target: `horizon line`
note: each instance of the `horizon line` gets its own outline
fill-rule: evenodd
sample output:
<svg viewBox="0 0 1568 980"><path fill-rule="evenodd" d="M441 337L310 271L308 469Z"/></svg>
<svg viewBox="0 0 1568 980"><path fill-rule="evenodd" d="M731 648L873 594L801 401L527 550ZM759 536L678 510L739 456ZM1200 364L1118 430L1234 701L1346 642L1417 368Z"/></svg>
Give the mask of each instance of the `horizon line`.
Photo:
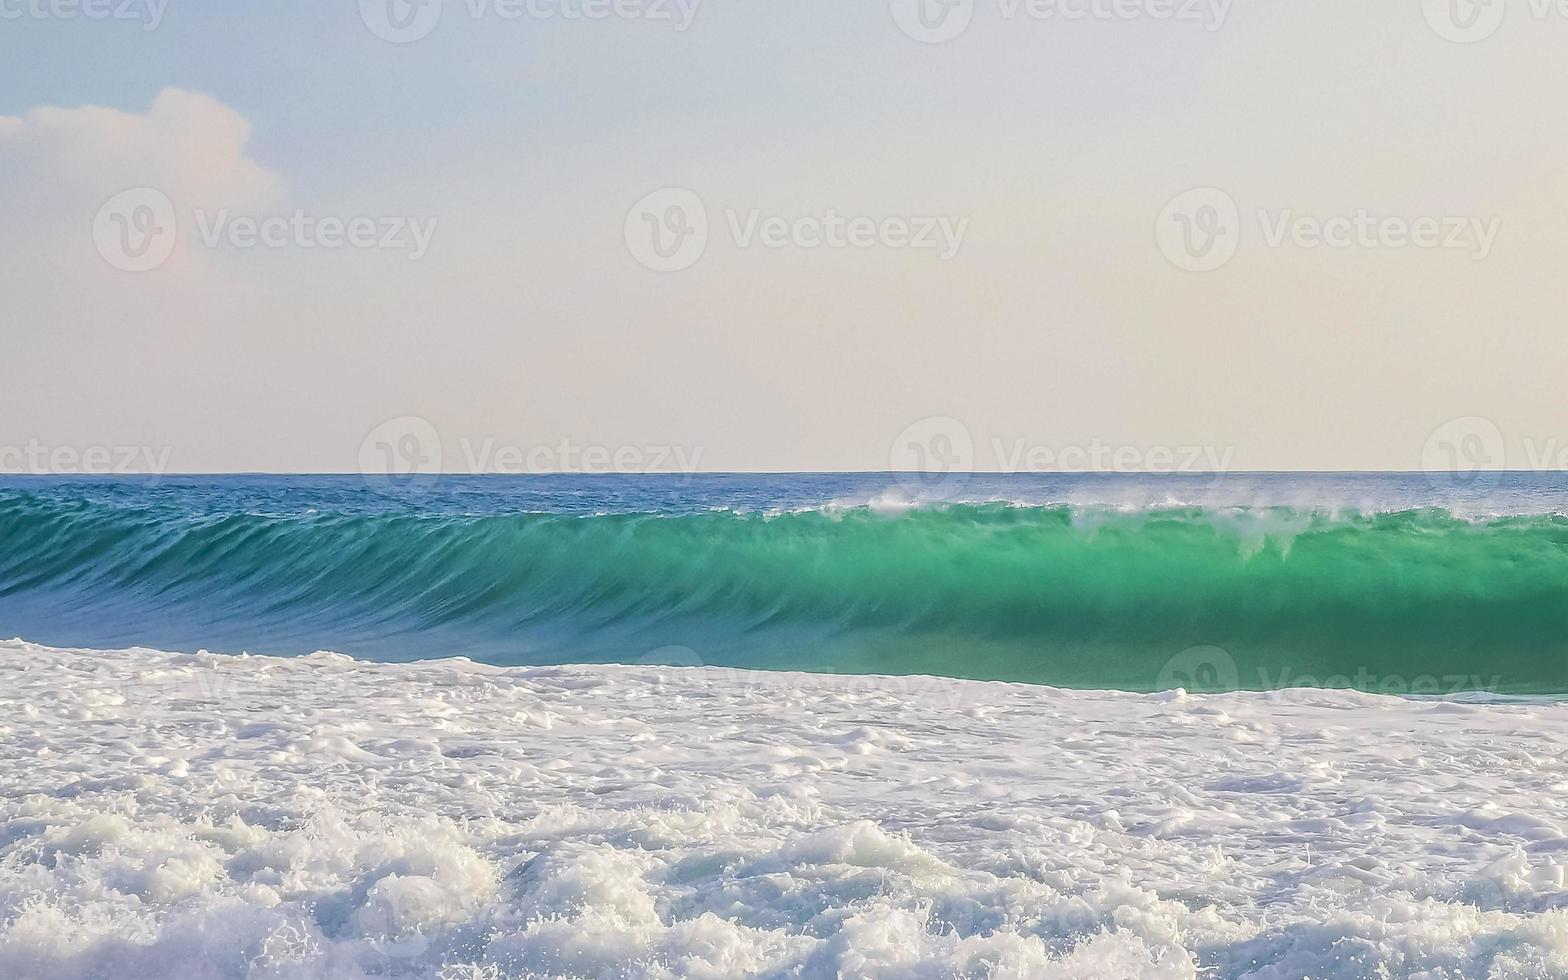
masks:
<svg viewBox="0 0 1568 980"><path fill-rule="evenodd" d="M415 477L449 478L624 477L654 477L687 478L695 476L892 476L926 475L935 477L1042 476L1162 476L1166 477L1201 476L1440 476L1443 471L1411 470L1310 469L1220 470L957 470L944 473L910 470L760 470L720 470L625 472L583 471L551 471L516 473L494 472L454 472L387 474L346 471L306 471L262 470L81 473L0 472L0 478L81 479L228 477L284 477L359 478L368 480L407 479ZM1568 475L1568 469L1537 468L1533 469L1481 469L1465 471L1470 474L1507 475Z"/></svg>

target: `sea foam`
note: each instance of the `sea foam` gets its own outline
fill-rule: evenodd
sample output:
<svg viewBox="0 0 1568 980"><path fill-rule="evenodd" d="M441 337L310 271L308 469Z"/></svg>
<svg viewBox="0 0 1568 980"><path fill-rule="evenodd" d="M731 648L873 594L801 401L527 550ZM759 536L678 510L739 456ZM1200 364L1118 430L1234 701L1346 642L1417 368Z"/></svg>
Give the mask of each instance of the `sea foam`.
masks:
<svg viewBox="0 0 1568 980"><path fill-rule="evenodd" d="M827 678L703 668L551 667L505 670L458 660L376 665L327 654L297 659L51 649L11 640L0 654L0 976L22 978L672 977L1360 978L1554 977L1568 975L1568 706L1544 702L1474 704L1320 691L1146 696L920 678Z"/></svg>

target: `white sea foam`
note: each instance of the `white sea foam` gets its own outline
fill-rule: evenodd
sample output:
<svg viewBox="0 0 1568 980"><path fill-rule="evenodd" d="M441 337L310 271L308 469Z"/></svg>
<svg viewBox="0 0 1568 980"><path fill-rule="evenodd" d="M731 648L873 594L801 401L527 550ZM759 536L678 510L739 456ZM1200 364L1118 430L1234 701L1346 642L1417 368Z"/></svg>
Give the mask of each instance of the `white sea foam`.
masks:
<svg viewBox="0 0 1568 980"><path fill-rule="evenodd" d="M555 667L504 671L463 661L376 666L325 653L303 659L56 650L10 641L0 655L0 978L698 977L1337 978L1568 977L1568 705L1410 701L1339 692L1139 696L952 681L813 677L700 668Z"/></svg>

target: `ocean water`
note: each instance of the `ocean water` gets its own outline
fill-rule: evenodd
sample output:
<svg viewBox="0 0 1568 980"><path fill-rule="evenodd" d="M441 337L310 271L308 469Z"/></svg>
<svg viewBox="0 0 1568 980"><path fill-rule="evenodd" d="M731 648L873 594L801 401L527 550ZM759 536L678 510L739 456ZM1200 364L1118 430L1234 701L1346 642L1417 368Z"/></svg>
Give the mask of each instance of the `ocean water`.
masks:
<svg viewBox="0 0 1568 980"><path fill-rule="evenodd" d="M1568 491L1561 476L1500 474L1449 484L1416 476L977 477L933 485L889 474L694 478L455 478L396 484L341 477L0 481L0 634L0 690L0 977L33 980L530 980L534 978L842 980L1543 980L1568 976L1568 699Z"/></svg>
<svg viewBox="0 0 1568 980"><path fill-rule="evenodd" d="M1554 980L1568 974L1568 705L1557 701L1419 699L1312 690L1199 695L1078 692L1027 684L620 665L496 668L458 660L383 665L326 653L291 658L58 649L0 640L0 977L19 980L740 980Z"/></svg>
<svg viewBox="0 0 1568 980"><path fill-rule="evenodd" d="M392 481L355 476L126 479L0 478L0 633L54 645L300 655L323 649L386 662L458 655L498 666L580 663L691 664L854 674L921 674L1130 691L1342 687L1392 694L1560 694L1568 691L1568 476L1506 473L1452 479L1421 474L1043 476L793 475L447 477Z"/></svg>

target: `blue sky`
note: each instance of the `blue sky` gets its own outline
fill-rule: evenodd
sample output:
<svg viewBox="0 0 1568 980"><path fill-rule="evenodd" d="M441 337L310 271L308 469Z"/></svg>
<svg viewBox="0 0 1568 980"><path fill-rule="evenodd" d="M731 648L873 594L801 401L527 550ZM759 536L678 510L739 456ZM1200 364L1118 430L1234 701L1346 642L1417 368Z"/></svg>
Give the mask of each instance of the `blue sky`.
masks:
<svg viewBox="0 0 1568 980"><path fill-rule="evenodd" d="M1560 341L1566 123L1547 93L1561 91L1568 24L1518 3L1492 36L1454 44L1412 4L1199 4L1192 19L1150 17L1161 0L1135 0L1118 16L1042 17L976 0L969 28L945 43L920 43L899 30L891 4L702 2L687 30L641 19L504 18L451 1L428 37L402 45L377 38L354 3L171 4L158 25L34 16L1 19L0 129L0 206L25 217L0 233L12 350L32 360L26 380L0 394L0 442L170 446L176 469L352 469L362 435L391 418L424 418L448 440L699 446L710 469L881 469L904 429L930 418L957 420L972 439L974 466L994 468L1000 446L1214 446L1249 468L1417 468L1435 432L1456 419L1483 419L1522 464L1525 440L1568 439L1568 410L1557 396L1568 350ZM435 220L428 255L197 242L198 214ZM949 258L883 241L865 250L740 243L733 229L751 214L791 227L829 215L964 222L962 250ZM87 232L118 190L153 186L175 206L180 238L167 266L132 274L99 261ZM708 212L710 244L694 268L659 274L641 265L622 235L629 209L659 188L689 188ZM1221 269L1199 273L1168 260L1156 231L1170 203L1192 188L1217 188L1236 205L1240 241ZM1483 251L1355 241L1326 248L1304 233L1271 244L1265 231L1352 219L1454 221L1495 236Z"/></svg>

